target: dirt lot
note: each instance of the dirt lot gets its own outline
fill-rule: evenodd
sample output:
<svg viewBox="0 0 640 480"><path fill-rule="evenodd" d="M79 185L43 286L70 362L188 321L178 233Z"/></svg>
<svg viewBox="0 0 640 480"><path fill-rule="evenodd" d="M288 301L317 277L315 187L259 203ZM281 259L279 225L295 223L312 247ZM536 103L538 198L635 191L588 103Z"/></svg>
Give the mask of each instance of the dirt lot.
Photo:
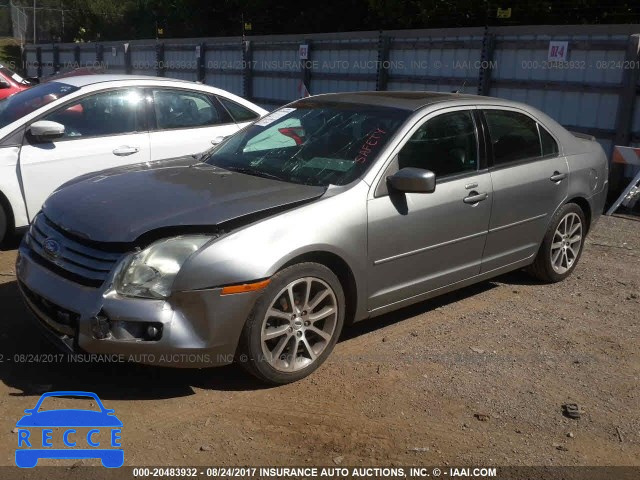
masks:
<svg viewBox="0 0 640 480"><path fill-rule="evenodd" d="M124 423L123 438L126 465L479 465L640 465L640 221L636 218L602 218L589 239L581 262L573 276L559 285L539 285L520 271L347 329L328 362L312 377L292 385L276 388L262 388L235 366L218 369L185 371L118 364L16 363L14 354L55 352L32 325L18 295L14 277L15 250L0 252L0 354L4 358L0 366L0 465L12 465L17 436L11 431L25 408L31 408L41 393L50 390L86 390L96 392ZM575 402L585 409L581 420L571 420L562 416L561 404Z"/></svg>

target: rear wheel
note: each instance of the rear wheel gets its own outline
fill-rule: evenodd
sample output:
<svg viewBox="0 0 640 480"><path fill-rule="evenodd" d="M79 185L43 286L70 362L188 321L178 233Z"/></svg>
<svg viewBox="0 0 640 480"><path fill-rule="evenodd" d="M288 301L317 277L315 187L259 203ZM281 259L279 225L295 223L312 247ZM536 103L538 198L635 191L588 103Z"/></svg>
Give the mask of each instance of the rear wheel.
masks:
<svg viewBox="0 0 640 480"><path fill-rule="evenodd" d="M582 253L586 231L586 223L584 213L578 205L570 203L563 206L556 214L550 224L535 260L529 270L534 276L543 281L551 283L558 282L569 276L576 266Z"/></svg>
<svg viewBox="0 0 640 480"><path fill-rule="evenodd" d="M345 302L343 290L337 277L325 266L313 263L303 263L286 268L276 274L257 302L245 325L240 348L240 363L251 373L266 383L277 384L289 383L306 377L322 364L331 352L341 332L344 322Z"/></svg>

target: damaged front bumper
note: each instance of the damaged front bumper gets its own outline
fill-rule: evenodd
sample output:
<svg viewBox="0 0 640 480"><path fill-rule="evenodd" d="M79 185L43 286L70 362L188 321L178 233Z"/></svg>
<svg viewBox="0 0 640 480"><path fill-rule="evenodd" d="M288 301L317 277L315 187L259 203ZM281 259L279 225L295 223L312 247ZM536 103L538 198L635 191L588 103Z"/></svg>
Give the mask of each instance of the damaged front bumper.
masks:
<svg viewBox="0 0 640 480"><path fill-rule="evenodd" d="M101 288L83 286L60 276L43 266L35 254L23 243L20 248L16 266L18 284L24 301L50 340L66 351L118 356L138 363L187 368L199 368L225 365L233 362L242 328L260 292L250 292L221 296L221 288L175 292L169 298L161 300L123 297L112 288L115 271Z"/></svg>

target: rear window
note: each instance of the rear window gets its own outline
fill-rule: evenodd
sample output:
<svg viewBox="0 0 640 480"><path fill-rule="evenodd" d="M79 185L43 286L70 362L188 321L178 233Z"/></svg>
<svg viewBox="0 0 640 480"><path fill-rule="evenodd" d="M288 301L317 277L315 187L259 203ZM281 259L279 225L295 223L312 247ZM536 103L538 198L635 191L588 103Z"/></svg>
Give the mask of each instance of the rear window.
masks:
<svg viewBox="0 0 640 480"><path fill-rule="evenodd" d="M259 117L259 114L251 110L232 101L220 96L218 99L228 111L232 117L235 122L239 123L243 122L252 121Z"/></svg>
<svg viewBox="0 0 640 480"><path fill-rule="evenodd" d="M537 122L526 115L511 111L495 110L486 110L484 114L488 125L493 148L494 164L499 165L525 159L541 157L542 151Z"/></svg>
<svg viewBox="0 0 640 480"><path fill-rule="evenodd" d="M5 67L0 67L0 71L5 77L10 78L18 84L29 85L30 82L29 82L18 74L18 73L12 71Z"/></svg>

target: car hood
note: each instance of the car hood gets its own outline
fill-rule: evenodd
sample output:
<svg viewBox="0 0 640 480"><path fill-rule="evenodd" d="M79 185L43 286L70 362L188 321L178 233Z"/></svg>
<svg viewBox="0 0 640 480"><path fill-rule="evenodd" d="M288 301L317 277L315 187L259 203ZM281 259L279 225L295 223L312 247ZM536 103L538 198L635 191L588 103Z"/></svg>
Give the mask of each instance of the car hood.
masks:
<svg viewBox="0 0 640 480"><path fill-rule="evenodd" d="M144 164L100 172L69 183L52 194L45 202L42 210L48 219L67 232L92 241L122 243L134 242L143 235L169 228L176 233L191 231L195 227L214 227L228 222L261 214L265 215L284 208L291 208L303 202L312 200L323 195L326 189L321 187L302 185L232 172L185 157L152 164Z"/></svg>
<svg viewBox="0 0 640 480"><path fill-rule="evenodd" d="M16 424L17 427L121 427L122 423L116 416L96 411L82 410L70 409L72 410L55 410L39 412L23 416Z"/></svg>

